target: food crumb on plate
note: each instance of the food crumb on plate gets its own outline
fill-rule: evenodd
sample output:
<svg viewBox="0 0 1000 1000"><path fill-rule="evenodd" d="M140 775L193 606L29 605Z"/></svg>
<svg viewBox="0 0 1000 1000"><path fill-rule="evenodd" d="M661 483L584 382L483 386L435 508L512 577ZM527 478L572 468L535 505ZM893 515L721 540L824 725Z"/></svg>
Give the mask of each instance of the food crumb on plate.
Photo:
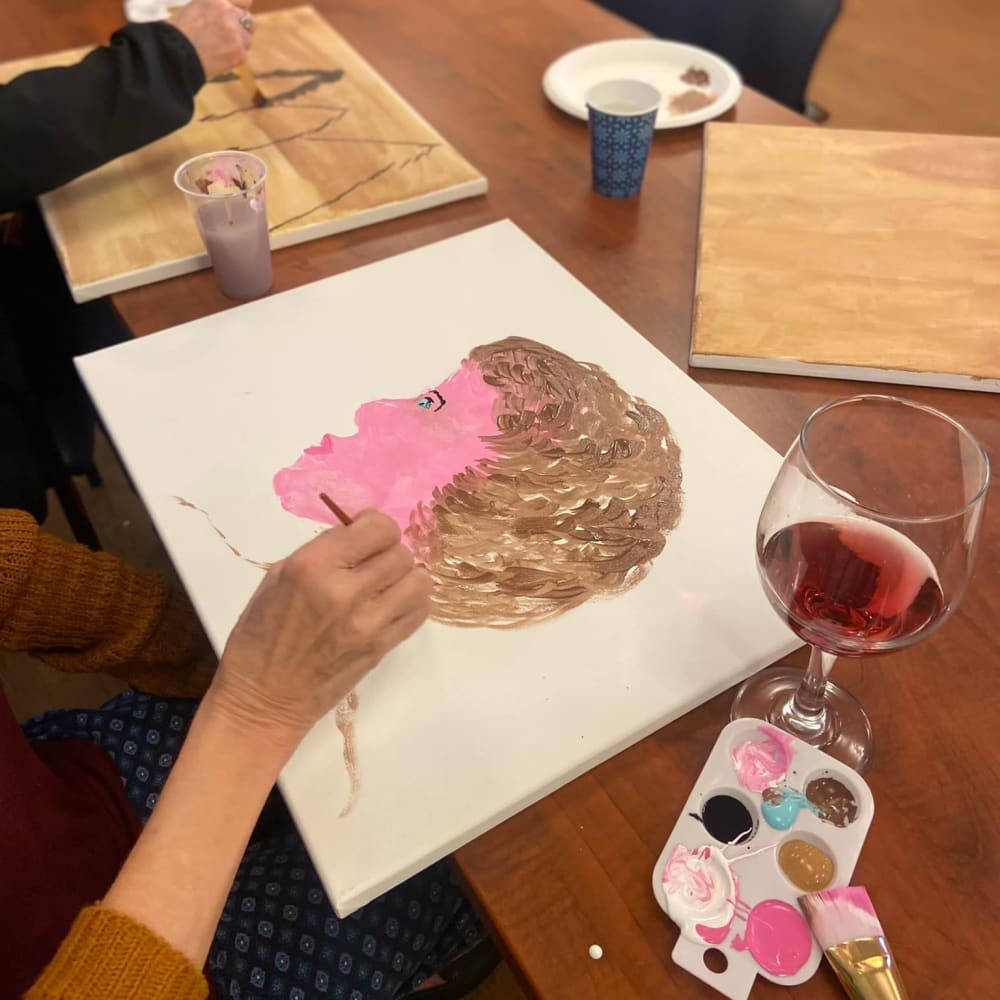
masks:
<svg viewBox="0 0 1000 1000"><path fill-rule="evenodd" d="M680 77L681 81L694 86L707 86L711 81L709 73L703 68L691 65Z"/></svg>
<svg viewBox="0 0 1000 1000"><path fill-rule="evenodd" d="M689 89L680 94L670 96L668 103L670 114L678 115L700 110L712 104L716 98L714 94L693 89Z"/></svg>

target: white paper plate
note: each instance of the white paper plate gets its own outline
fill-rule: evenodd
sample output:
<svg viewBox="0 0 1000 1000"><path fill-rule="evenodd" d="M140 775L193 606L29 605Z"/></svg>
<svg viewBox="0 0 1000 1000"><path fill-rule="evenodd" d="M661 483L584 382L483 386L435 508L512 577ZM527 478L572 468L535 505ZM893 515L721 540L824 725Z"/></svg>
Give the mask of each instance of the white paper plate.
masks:
<svg viewBox="0 0 1000 1000"><path fill-rule="evenodd" d="M656 129L678 128L707 121L731 108L741 93L742 81L734 67L717 55L692 45L664 40L639 38L600 42L581 47L564 54L547 68L542 83L546 97L561 110L582 120L588 119L584 96L593 85L606 80L624 78L644 81L658 88L665 98L656 120ZM684 113L671 113L669 100L689 90L696 90L714 95L712 103L697 110ZM700 86L685 82L680 78L692 67L706 71L710 82Z"/></svg>

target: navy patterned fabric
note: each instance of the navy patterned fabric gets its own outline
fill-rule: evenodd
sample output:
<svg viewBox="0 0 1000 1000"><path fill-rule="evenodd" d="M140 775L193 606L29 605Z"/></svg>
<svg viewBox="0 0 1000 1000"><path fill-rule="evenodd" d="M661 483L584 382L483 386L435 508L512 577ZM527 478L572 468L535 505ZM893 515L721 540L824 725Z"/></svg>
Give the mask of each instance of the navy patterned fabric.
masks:
<svg viewBox="0 0 1000 1000"><path fill-rule="evenodd" d="M294 825L283 810L268 810L281 816L277 828L249 845L238 870L217 929L208 960L219 995L227 1000L384 1000L406 996L433 973L484 937L484 930L456 884L446 862L437 863L341 921L335 915ZM122 778L124 790L143 824L148 820L189 727L197 703L178 699L163 699L128 690L97 710L56 710L27 721L22 728L29 740L87 739L109 752Z"/></svg>
<svg viewBox="0 0 1000 1000"><path fill-rule="evenodd" d="M111 756L121 778L126 794L136 811L141 823L145 824L156 802L189 728L197 703L186 699L162 699L130 690L116 697L97 710L58 710L47 712L24 723L22 729L30 742L66 739L80 739L96 743Z"/></svg>

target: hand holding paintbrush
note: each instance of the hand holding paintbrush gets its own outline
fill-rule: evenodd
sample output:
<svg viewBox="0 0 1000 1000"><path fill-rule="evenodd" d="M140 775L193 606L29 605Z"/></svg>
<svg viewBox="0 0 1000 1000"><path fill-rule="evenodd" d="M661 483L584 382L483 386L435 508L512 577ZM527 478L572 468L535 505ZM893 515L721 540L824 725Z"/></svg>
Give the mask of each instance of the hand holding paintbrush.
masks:
<svg viewBox="0 0 1000 1000"><path fill-rule="evenodd" d="M260 91L253 73L251 69L244 63L236 68L236 72L247 95L250 99L254 107L259 108L267 104L267 100ZM251 17L248 13L245 17Z"/></svg>
<svg viewBox="0 0 1000 1000"><path fill-rule="evenodd" d="M244 62L236 67L236 72L246 93L254 107L259 108L266 104L267 100L260 91L255 77L249 66ZM240 18L240 25L251 37L254 30L253 16L248 9L253 0L246 0L247 6Z"/></svg>
<svg viewBox="0 0 1000 1000"><path fill-rule="evenodd" d="M244 64L252 41L254 25L250 7L253 0L192 0L188 5L179 8L172 14L170 23L185 35L197 53L206 78L211 78L235 69L254 106L258 107L266 103L249 68Z"/></svg>

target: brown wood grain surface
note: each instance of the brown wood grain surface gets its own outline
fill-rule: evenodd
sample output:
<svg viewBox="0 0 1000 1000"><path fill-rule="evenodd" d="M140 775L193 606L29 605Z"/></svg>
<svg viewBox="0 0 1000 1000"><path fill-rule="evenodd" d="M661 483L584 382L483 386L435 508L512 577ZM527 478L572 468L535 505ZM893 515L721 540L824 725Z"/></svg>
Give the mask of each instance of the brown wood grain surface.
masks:
<svg viewBox="0 0 1000 1000"><path fill-rule="evenodd" d="M595 7L572 0L441 0L425 5L404 0L321 0L316 6L358 51L491 180L489 196L279 251L274 260L277 291L292 287L508 216L676 363L685 365L691 323L703 130L657 134L642 196L631 202L610 202L591 193L586 128L548 105L541 92L540 77L549 61L578 44L637 33ZM974 1000L996 996L1000 965L1000 759L995 718L1000 699L1000 652L994 624L1000 601L1000 503L987 510L977 573L957 615L929 641L891 657L838 665L834 675L859 695L872 716L878 744L869 775L877 812L854 881L869 888L915 998ZM730 693L696 710L458 851L458 865L529 993L548 1000L709 999L718 995L672 965L669 955L677 934L657 906L650 890L651 868L728 713ZM858 391L857 383L700 370L691 376L774 446L783 451L808 413L829 398ZM35 7L2 0L6 30L0 37L0 59L96 42L120 19L112 0L47 0L45 18ZM134 332L143 334L229 307L206 272L123 293L114 300ZM991 395L911 388L906 394L946 410L981 438L996 464L1000 458L1000 407ZM809 983L790 991L759 980L752 996L834 1000L843 993L824 967ZM795 116L748 92L729 118L747 122L796 124ZM586 956L594 942L605 948L599 963Z"/></svg>
<svg viewBox="0 0 1000 1000"><path fill-rule="evenodd" d="M795 366L807 366L812 373L971 388L1000 386L1000 139L993 138L712 123L707 129L699 244L696 322L691 352L706 366L795 373ZM849 370L824 373L830 365Z"/></svg>
<svg viewBox="0 0 1000 1000"><path fill-rule="evenodd" d="M1000 4L985 0L866 0L861 3L846 3L823 48L810 81L810 96L831 111L830 123L838 127L884 129L967 135L1000 135L1000 117L997 113L997 96L1000 92L1000 59L996 59L996 41L1000 33Z"/></svg>

